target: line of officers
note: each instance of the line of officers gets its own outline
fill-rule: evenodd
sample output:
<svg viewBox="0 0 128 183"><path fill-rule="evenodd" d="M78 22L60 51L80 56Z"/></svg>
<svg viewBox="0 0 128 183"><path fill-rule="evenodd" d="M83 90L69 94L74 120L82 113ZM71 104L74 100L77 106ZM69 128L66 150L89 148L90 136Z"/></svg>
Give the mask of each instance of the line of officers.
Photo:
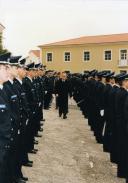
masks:
<svg viewBox="0 0 128 183"><path fill-rule="evenodd" d="M90 126L98 143L103 144L103 148L104 152L110 153L110 162L117 164L117 176L121 178L125 178L128 183L128 74L122 73L114 75L114 72L109 72L103 71L99 72L94 70L87 73L82 76L78 74L76 74L71 78L73 87L74 98L81 110L86 119L88 117L88 123Z"/></svg>
<svg viewBox="0 0 128 183"><path fill-rule="evenodd" d="M13 56L9 53L5 53L7 54L0 55L0 183L24 183L29 179L23 176L22 170L22 166L32 167L33 161L29 161L28 153L36 154L38 150L34 148L34 145L39 143L34 137L42 137L38 132L43 132L43 121L46 121L43 117L43 109L42 111L45 91L44 86L44 73L43 68L40 64L36 64L32 63L26 66L25 65L26 59L19 60L22 58L19 56Z"/></svg>

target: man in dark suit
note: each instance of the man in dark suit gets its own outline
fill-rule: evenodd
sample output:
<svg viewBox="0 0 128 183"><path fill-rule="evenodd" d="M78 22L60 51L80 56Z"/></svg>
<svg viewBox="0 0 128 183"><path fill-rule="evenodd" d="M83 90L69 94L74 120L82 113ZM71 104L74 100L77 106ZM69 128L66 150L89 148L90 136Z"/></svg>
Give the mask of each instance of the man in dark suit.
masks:
<svg viewBox="0 0 128 183"><path fill-rule="evenodd" d="M71 86L70 82L67 78L67 75L64 71L61 76L61 80L60 78L56 83L55 89L55 93L58 97L59 114L60 118L61 117L63 113L63 119L66 119L67 118L68 108L68 98L69 94L71 98L72 97Z"/></svg>
<svg viewBox="0 0 128 183"><path fill-rule="evenodd" d="M55 75L54 84L54 88L56 86L56 82L60 79L60 72L56 73L55 73L54 77ZM56 104L55 109L58 109L58 96L55 96L55 102Z"/></svg>

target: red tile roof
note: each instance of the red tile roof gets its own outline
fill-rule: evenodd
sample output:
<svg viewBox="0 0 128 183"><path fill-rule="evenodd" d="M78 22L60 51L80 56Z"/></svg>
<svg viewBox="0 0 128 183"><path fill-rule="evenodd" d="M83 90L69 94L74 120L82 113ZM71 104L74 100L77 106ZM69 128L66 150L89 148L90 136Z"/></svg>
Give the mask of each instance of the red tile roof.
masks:
<svg viewBox="0 0 128 183"><path fill-rule="evenodd" d="M28 53L32 53L38 57L40 57L40 50L32 50Z"/></svg>
<svg viewBox="0 0 128 183"><path fill-rule="evenodd" d="M1 29L5 29L5 28L0 22L0 26L3 28Z"/></svg>
<svg viewBox="0 0 128 183"><path fill-rule="evenodd" d="M59 46L74 45L90 44L98 44L109 43L124 42L128 42L128 33L124 33L122 34L117 34L105 35L89 36L82 37L73 39L66 40L64 41L56 42L48 44L40 45L39 47L55 46Z"/></svg>

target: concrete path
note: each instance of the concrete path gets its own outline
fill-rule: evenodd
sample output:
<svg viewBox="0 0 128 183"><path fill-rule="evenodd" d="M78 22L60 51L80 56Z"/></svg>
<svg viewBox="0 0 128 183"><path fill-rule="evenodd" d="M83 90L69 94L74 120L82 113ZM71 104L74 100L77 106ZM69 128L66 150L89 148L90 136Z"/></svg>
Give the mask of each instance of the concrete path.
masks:
<svg viewBox="0 0 128 183"><path fill-rule="evenodd" d="M34 161L34 167L30 168L23 167L24 174L29 177L29 182L32 183L125 183L125 180L123 179L116 178L116 165L110 163L109 158L109 154L103 152L102 145L97 144L94 137L87 124L87 120L85 120L78 108L74 106L70 108L69 112L68 119L65 120L58 117L58 113L54 108L54 103L52 107L49 111L44 111L45 116L46 120L44 127L43 137L39 139L39 145L36 146L39 150L36 155L30 155L30 159Z"/></svg>

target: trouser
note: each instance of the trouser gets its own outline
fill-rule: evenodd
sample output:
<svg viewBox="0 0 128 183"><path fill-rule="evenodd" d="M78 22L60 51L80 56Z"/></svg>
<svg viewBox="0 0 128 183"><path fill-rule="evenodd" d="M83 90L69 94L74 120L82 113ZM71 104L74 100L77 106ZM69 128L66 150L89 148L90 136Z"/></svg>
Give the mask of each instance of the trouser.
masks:
<svg viewBox="0 0 128 183"><path fill-rule="evenodd" d="M21 158L22 152L22 146L21 139L21 135L19 134L17 138L16 147L15 153L14 156L14 172L15 170L14 174L16 174L13 176L17 178L22 177L22 170L21 172L22 164Z"/></svg>
<svg viewBox="0 0 128 183"><path fill-rule="evenodd" d="M45 94L44 99L44 108L46 109L50 107L50 104L52 100L52 93L51 92L47 92L49 93Z"/></svg>
<svg viewBox="0 0 128 183"><path fill-rule="evenodd" d="M26 151L28 152L34 149L34 141L35 129L34 131L35 127L35 122L36 116L35 118L36 114L35 112L35 114L31 113L28 123L26 127L26 142L25 140Z"/></svg>
<svg viewBox="0 0 128 183"><path fill-rule="evenodd" d="M62 115L62 113L65 117L67 115L68 111L68 106L63 107L65 106L59 106L59 115Z"/></svg>
<svg viewBox="0 0 128 183"><path fill-rule="evenodd" d="M26 129L23 134L21 136L21 164L24 165L27 163L28 163L29 157L28 159L28 154L26 144L27 134Z"/></svg>
<svg viewBox="0 0 128 183"><path fill-rule="evenodd" d="M56 96L55 100L56 98L56 109L58 109L58 104L59 106L58 100L58 96Z"/></svg>
<svg viewBox="0 0 128 183"><path fill-rule="evenodd" d="M4 148L1 148L0 151L0 183L10 183L9 171L8 167L9 159L9 150Z"/></svg>

